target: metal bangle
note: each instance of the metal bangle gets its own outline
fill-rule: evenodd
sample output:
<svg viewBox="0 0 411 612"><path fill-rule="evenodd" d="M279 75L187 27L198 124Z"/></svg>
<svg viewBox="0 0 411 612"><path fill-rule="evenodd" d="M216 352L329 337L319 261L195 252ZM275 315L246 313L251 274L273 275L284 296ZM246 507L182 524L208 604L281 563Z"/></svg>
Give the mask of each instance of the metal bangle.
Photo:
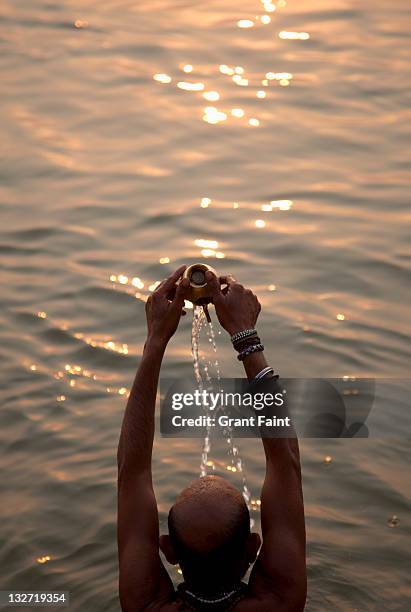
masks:
<svg viewBox="0 0 411 612"><path fill-rule="evenodd" d="M257 333L255 329L250 328L236 333L231 336L231 342L234 343L240 340L242 340L251 336L257 335Z"/></svg>
<svg viewBox="0 0 411 612"><path fill-rule="evenodd" d="M274 369L272 367L268 366L264 368L254 377L253 381L257 381L261 379L266 377L268 374L272 374L274 373Z"/></svg>

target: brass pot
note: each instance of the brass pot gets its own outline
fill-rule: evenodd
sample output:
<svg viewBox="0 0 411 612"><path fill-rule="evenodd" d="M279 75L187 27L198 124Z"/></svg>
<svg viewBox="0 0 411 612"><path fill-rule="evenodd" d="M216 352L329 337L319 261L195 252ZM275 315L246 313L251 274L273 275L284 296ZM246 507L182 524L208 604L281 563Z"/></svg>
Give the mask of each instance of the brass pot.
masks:
<svg viewBox="0 0 411 612"><path fill-rule="evenodd" d="M190 284L187 299L196 305L206 305L212 301L212 295L206 279L205 273L210 270L213 274L217 275L216 271L209 265L201 263L195 263L188 267L183 274L183 278L187 278L190 280Z"/></svg>

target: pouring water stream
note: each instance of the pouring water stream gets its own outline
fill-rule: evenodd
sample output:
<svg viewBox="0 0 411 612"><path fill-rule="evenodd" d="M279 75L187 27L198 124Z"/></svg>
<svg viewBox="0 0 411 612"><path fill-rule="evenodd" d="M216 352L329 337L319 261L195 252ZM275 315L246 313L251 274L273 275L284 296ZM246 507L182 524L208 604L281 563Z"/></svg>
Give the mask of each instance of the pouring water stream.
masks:
<svg viewBox="0 0 411 612"><path fill-rule="evenodd" d="M194 306L193 311L193 316L191 341L194 374L200 393L213 378L218 381L222 378L217 353L216 338L212 322L207 318L202 306ZM242 495L250 511L251 507L251 494L247 482L243 462L238 445L234 442L231 431L228 429L224 431L224 436L228 446L228 454L231 459L231 470L237 472L242 480ZM210 429L207 428L201 455L200 472L200 476L207 475L208 468L213 465L209 460L209 456L211 449L211 442ZM210 344L215 357L207 359L206 355L200 351L200 340L201 334L205 327L209 345ZM251 520L252 525L255 521ZM208 408L204 407L204 411Z"/></svg>

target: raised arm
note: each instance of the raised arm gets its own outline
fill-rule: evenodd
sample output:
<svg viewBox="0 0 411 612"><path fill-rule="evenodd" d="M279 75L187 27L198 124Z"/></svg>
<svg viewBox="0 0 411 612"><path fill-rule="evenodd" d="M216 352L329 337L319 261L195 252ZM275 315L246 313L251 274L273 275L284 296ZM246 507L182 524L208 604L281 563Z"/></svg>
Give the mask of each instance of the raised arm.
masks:
<svg viewBox="0 0 411 612"><path fill-rule="evenodd" d="M291 439L279 438L263 438L266 463L266 473L261 495L261 522L263 543L250 577L249 586L250 596L253 600L250 604L250 610L276 610L276 612L302 612L305 606L306 596L306 586L305 523L298 441L296 437ZM209 281L213 288L213 300L220 323L230 335L246 329L254 328L261 308L255 295L230 277L220 277L220 281L227 286L221 291L219 282L215 277L209 276ZM248 379L251 380L268 365L263 352L257 352L245 357L243 363ZM249 610L245 602L244 610Z"/></svg>
<svg viewBox="0 0 411 612"><path fill-rule="evenodd" d="M161 284L147 301L146 310L148 333L141 361L137 371L128 401L123 420L118 448L118 527L119 583L120 599L123 612L137 612L153 601L168 597L173 591L173 587L159 556L159 531L157 506L152 483L151 463L154 432L154 414L159 374L162 360L167 344L177 327L182 311L187 283L183 280L177 289L175 284L185 269L184 265Z"/></svg>

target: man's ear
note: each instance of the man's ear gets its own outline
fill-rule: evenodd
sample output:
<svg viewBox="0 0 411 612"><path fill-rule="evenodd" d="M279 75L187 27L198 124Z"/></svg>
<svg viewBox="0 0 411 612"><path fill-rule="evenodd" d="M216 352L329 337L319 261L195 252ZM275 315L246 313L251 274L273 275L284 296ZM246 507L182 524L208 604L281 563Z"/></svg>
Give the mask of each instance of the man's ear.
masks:
<svg viewBox="0 0 411 612"><path fill-rule="evenodd" d="M250 564L254 562L256 558L261 545L261 538L259 534L255 532L250 534L247 544L246 550L247 556L247 562Z"/></svg>
<svg viewBox="0 0 411 612"><path fill-rule="evenodd" d="M170 564L174 565L178 564L171 541L169 535L161 535L159 539L159 545L160 549L163 553Z"/></svg>

